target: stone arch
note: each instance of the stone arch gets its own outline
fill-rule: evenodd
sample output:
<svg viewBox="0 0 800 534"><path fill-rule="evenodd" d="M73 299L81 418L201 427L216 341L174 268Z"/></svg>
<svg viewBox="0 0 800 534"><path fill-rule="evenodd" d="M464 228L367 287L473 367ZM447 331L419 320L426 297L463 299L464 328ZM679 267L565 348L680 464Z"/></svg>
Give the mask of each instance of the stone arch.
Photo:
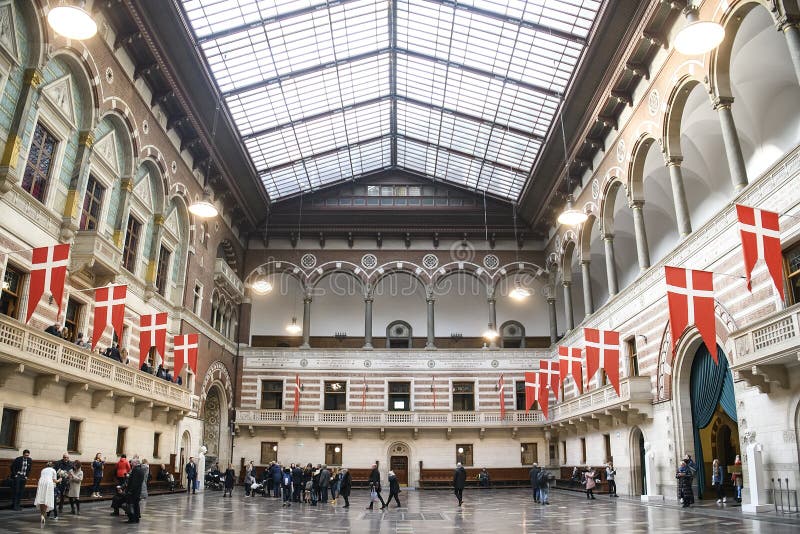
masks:
<svg viewBox="0 0 800 534"><path fill-rule="evenodd" d="M150 175L153 214L163 214L166 209L166 202L167 194L170 190L169 184L165 174L161 172L160 168L155 160L149 157L144 157L139 163L137 170L137 175L141 169L145 169Z"/></svg>
<svg viewBox="0 0 800 534"><path fill-rule="evenodd" d="M432 282L432 275L420 266L409 262L404 261L400 262L389 262L375 268L368 276L367 293L371 293L381 280L391 275L398 274L405 274L419 282L421 286L425 289L426 293L430 291L430 286ZM398 267L398 263L403 265Z"/></svg>
<svg viewBox="0 0 800 534"><path fill-rule="evenodd" d="M587 221L582 224L579 233L578 244L579 242L579 259L582 261L590 261L591 257L591 240L592 230L595 224L597 224L597 215L590 213L587 218Z"/></svg>
<svg viewBox="0 0 800 534"><path fill-rule="evenodd" d="M57 50L50 54L43 68L53 61L62 61L70 71L81 95L80 121L76 126L81 131L92 131L97 124L99 115L99 98L97 87L93 82L94 78L91 67L76 50L66 47Z"/></svg>
<svg viewBox="0 0 800 534"><path fill-rule="evenodd" d="M667 110L664 115L663 132L663 138L664 142L663 151L666 157L675 157L679 158L683 156L681 149L680 137L681 133L681 124L684 110L690 94L697 85L701 84L700 80L689 74L683 74L674 84L667 101Z"/></svg>
<svg viewBox="0 0 800 534"><path fill-rule="evenodd" d="M364 272L359 267L352 263L348 262L327 262L315 268L315 269L308 274L308 284L309 291L315 290L320 282L324 279L334 274L342 274L355 280L364 295L365 295L369 284L368 278Z"/></svg>
<svg viewBox="0 0 800 534"><path fill-rule="evenodd" d="M517 343L513 343L513 348L525 348L526 344L526 330L524 325L520 322L516 320L507 320L500 325L498 330L499 334L500 346L503 348L511 348L510 342L519 342Z"/></svg>
<svg viewBox="0 0 800 534"><path fill-rule="evenodd" d="M387 325L385 330L386 348L412 348L413 338L413 328L411 324L406 321L397 319L391 322ZM407 346L401 347L391 342L402 341L404 346L407 342ZM398 331L406 333L406 335L399 336L394 333Z"/></svg>
<svg viewBox="0 0 800 534"><path fill-rule="evenodd" d="M250 286L258 276L290 276L296 280L304 293L307 292L310 286L309 277L299 266L291 262L279 260L271 260L260 265L252 269L246 276L244 281L246 286Z"/></svg>
<svg viewBox="0 0 800 534"><path fill-rule="evenodd" d="M26 25L26 31L30 33L27 40L29 48L29 52L27 62L22 66L30 68L35 68L44 65L47 60L46 56L50 47L50 32L46 22L46 15L42 6L40 0L35 0L30 2L13 2L14 8L21 13Z"/></svg>
<svg viewBox="0 0 800 534"><path fill-rule="evenodd" d="M600 208L601 234L614 234L614 215L617 193L620 187L626 188L626 186L620 178L614 176L605 184Z"/></svg>
<svg viewBox="0 0 800 534"><path fill-rule="evenodd" d="M141 150L141 154L143 158L151 158L158 166L162 174L167 175L168 171L166 160L159 148L154 145L145 145ZM191 204L191 200L188 190L184 184L180 182L177 182L172 185L169 192L178 191L188 199L187 204Z"/></svg>
<svg viewBox="0 0 800 534"><path fill-rule="evenodd" d="M137 156L135 145L130 128L130 124L125 118L115 111L111 110L103 113L99 118L95 133L105 119L110 122L117 136L117 139L123 155L123 161L119 161L119 169L120 177L131 176L134 171L135 161ZM97 135L95 135L95 141L97 141Z"/></svg>
<svg viewBox="0 0 800 534"><path fill-rule="evenodd" d="M135 117L128 106L117 97L109 97L102 103L106 104L103 113L104 116L110 113L112 113L119 117L124 125L129 135L132 149L133 157L138 158L140 154L140 144L138 128ZM124 104L122 106L118 105L120 103Z"/></svg>
<svg viewBox="0 0 800 534"><path fill-rule="evenodd" d="M465 274L482 283L488 294L492 288L491 277L483 267L471 262L451 262L439 267L432 277L431 287L435 291L441 289L441 284L453 275L460 274Z"/></svg>
<svg viewBox="0 0 800 534"><path fill-rule="evenodd" d="M542 279L547 273L547 269L531 262L523 261L519 261L500 266L492 276L492 291L496 294L500 284L512 277L518 278L523 275L531 275L532 280L523 282L523 286L527 287L534 281L540 284L547 283Z"/></svg>
<svg viewBox="0 0 800 534"><path fill-rule="evenodd" d="M647 473L645 473L645 462L643 462L642 453L643 443L646 443L645 435L639 426L635 426L631 428L629 439L629 444L628 448L630 457L629 459L630 471L630 494L635 495L645 495L647 486L645 480Z"/></svg>
<svg viewBox="0 0 800 534"><path fill-rule="evenodd" d="M653 143L657 142L654 136L648 133L643 133L635 142L631 152L631 160L629 165L627 189L628 197L631 201L644 201L644 166L646 157Z"/></svg>
<svg viewBox="0 0 800 534"><path fill-rule="evenodd" d="M562 245L561 263L560 268L562 275L562 281L567 282L572 282L572 270L573 254L576 248L576 241L571 239L565 241Z"/></svg>

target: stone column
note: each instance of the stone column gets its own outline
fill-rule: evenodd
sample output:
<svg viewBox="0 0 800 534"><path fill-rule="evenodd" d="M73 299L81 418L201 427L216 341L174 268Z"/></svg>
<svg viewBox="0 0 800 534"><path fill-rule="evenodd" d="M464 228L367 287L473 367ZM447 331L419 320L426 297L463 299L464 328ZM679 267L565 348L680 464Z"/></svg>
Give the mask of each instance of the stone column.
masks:
<svg viewBox="0 0 800 534"><path fill-rule="evenodd" d="M719 115L725 149L732 180L735 190L738 191L745 187L748 183L746 168L743 155L740 144L731 109L733 101L733 97L717 97L714 102L714 109L718 111Z"/></svg>
<svg viewBox="0 0 800 534"><path fill-rule="evenodd" d="M373 297L368 297L364 299L365 305L365 338L364 342L363 349L369 350L373 350L372 339L372 319Z"/></svg>
<svg viewBox="0 0 800 534"><path fill-rule="evenodd" d="M800 27L798 27L798 21L785 18L778 23L778 30L783 32L785 36L796 75L800 84Z"/></svg>
<svg viewBox="0 0 800 534"><path fill-rule="evenodd" d="M436 349L435 342L434 313L434 306L435 300L430 296L427 300L427 334L426 349L431 350Z"/></svg>
<svg viewBox="0 0 800 534"><path fill-rule="evenodd" d="M604 244L608 286L609 296L612 296L618 293L618 282L615 264L615 259L613 243L614 234L604 234L602 237Z"/></svg>
<svg viewBox="0 0 800 534"><path fill-rule="evenodd" d="M558 340L557 323L556 301L555 297L548 297L547 300L549 316L549 321L550 337L551 343L555 344Z"/></svg>
<svg viewBox="0 0 800 534"><path fill-rule="evenodd" d="M0 196L8 192L14 184L19 184L21 176L18 167L19 161L19 155L22 145L25 126L31 111L37 104L40 94L39 90L43 80L41 72L33 67L25 70L22 87L8 132L4 150L0 159Z"/></svg>
<svg viewBox="0 0 800 534"><path fill-rule="evenodd" d="M149 292L157 292L156 282L161 241L163 235L165 218L160 214L155 214L153 220L153 232L150 251L145 279L146 283L146 288L145 295Z"/></svg>
<svg viewBox="0 0 800 534"><path fill-rule="evenodd" d="M571 290L571 281L566 281L566 280L562 282L563 286L564 300L564 304L566 320L566 329L571 331L574 327L574 323L573 308Z"/></svg>
<svg viewBox="0 0 800 534"><path fill-rule="evenodd" d="M650 267L650 261L649 250L646 233L645 223L643 215L643 207L644 201L637 200L632 202L630 206L633 212L634 227L638 261L641 271Z"/></svg>
<svg viewBox="0 0 800 534"><path fill-rule="evenodd" d="M113 243L120 249L124 248L123 247L127 221L130 211L131 196L133 189L133 176L122 177L120 184L120 195L113 236Z"/></svg>
<svg viewBox="0 0 800 534"><path fill-rule="evenodd" d="M499 337L499 331L497 330L496 317L496 299L492 297L488 299L489 311L489 329L495 331L498 335L491 339L489 344L489 348L497 348L497 341Z"/></svg>
<svg viewBox="0 0 800 534"><path fill-rule="evenodd" d="M591 260L581 260L581 267L585 315L587 316L591 314L594 310L590 269Z"/></svg>
<svg viewBox="0 0 800 534"><path fill-rule="evenodd" d="M667 156L664 163L667 167L670 178L677 225L681 238L687 237L692 231L691 223L681 169L682 156Z"/></svg>
<svg viewBox="0 0 800 534"><path fill-rule="evenodd" d="M79 227L82 210L81 199L85 193L89 175L91 148L94 142L94 137L91 131L84 131L79 134L79 143L75 161L75 165L63 211L59 239L63 242L71 241Z"/></svg>
<svg viewBox="0 0 800 534"><path fill-rule="evenodd" d="M299 349L310 349L310 324L311 308L312 298L309 296L305 296L303 302L304 302L302 331L303 341Z"/></svg>

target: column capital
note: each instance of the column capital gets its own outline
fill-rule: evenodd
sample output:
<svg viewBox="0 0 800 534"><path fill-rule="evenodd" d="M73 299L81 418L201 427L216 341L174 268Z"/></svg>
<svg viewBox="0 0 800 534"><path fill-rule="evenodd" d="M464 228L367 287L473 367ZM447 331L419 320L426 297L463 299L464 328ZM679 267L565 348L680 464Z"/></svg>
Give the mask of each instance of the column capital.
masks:
<svg viewBox="0 0 800 534"><path fill-rule="evenodd" d="M731 107L734 101L734 97L720 96L715 96L712 101L714 111L721 109L726 109L730 110Z"/></svg>
<svg viewBox="0 0 800 534"><path fill-rule="evenodd" d="M672 155L664 154L664 162L666 167L680 167L683 161L683 157L679 155Z"/></svg>
<svg viewBox="0 0 800 534"><path fill-rule="evenodd" d="M583 259L583 257L580 261L580 264L583 265L587 265L587 266L591 264L591 259Z"/></svg>
<svg viewBox="0 0 800 534"><path fill-rule="evenodd" d="M796 29L800 28L800 19L792 16L784 15L776 20L775 24L778 31L785 32L792 29Z"/></svg>
<svg viewBox="0 0 800 534"><path fill-rule="evenodd" d="M571 280L562 280L562 283L563 287L568 288L566 287L571 287Z"/></svg>
<svg viewBox="0 0 800 534"><path fill-rule="evenodd" d="M556 298L553 296L548 296L546 300L547 300L548 304L555 304L556 302Z"/></svg>
<svg viewBox="0 0 800 534"><path fill-rule="evenodd" d="M633 200L629 202L629 207L633 210L641 210L646 202L643 200Z"/></svg>
<svg viewBox="0 0 800 534"><path fill-rule="evenodd" d="M612 233L604 233L603 235L602 233L601 239L604 241L611 242L613 243L614 238L614 234Z"/></svg>
<svg viewBox="0 0 800 534"><path fill-rule="evenodd" d="M163 227L165 220L164 216L160 214L156 214L153 219L154 226Z"/></svg>
<svg viewBox="0 0 800 534"><path fill-rule="evenodd" d="M87 148L91 148L95 141L95 137L93 131L82 131L79 135L79 145L83 145Z"/></svg>
<svg viewBox="0 0 800 534"><path fill-rule="evenodd" d="M26 85L30 85L32 88L37 89L43 82L43 78L42 74L40 70L36 68L27 68L24 74L23 81Z"/></svg>
<svg viewBox="0 0 800 534"><path fill-rule="evenodd" d="M431 304L435 303L436 299L434 297L430 296L426 297L426 302Z"/></svg>
<svg viewBox="0 0 800 534"><path fill-rule="evenodd" d="M305 303L306 303L310 304L313 300L313 298L312 297L307 295L308 296L304 296L303 301Z"/></svg>
<svg viewBox="0 0 800 534"><path fill-rule="evenodd" d="M121 189L129 193L133 192L133 178L131 177L126 177L121 179Z"/></svg>
<svg viewBox="0 0 800 534"><path fill-rule="evenodd" d="M368 296L364 298L364 302L366 303L370 303L374 302L374 297L372 296Z"/></svg>

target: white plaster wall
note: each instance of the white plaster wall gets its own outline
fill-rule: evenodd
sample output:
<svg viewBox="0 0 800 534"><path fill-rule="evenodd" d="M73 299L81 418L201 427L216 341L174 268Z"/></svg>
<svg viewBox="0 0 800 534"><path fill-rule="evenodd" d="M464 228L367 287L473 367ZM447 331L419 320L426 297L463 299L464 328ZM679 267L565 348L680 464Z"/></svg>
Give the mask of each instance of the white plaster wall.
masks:
<svg viewBox="0 0 800 534"><path fill-rule="evenodd" d="M410 275L403 273L396 273L384 277L379 281L374 290L373 317L373 336L383 337L386 333L386 327L393 321L400 320L408 322L411 326L414 337L425 337L427 333L427 307L425 290L421 283ZM444 316L442 320L448 320Z"/></svg>

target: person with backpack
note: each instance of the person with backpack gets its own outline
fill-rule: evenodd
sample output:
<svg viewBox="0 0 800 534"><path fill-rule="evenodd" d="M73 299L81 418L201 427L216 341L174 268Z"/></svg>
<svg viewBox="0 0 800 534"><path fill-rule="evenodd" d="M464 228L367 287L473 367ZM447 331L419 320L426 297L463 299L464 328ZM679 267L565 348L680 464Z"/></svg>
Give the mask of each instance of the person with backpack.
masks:
<svg viewBox="0 0 800 534"><path fill-rule="evenodd" d="M283 501L282 506L286 507L286 506L290 507L292 498L293 488L293 479L291 470L288 466L284 468L282 473L281 484L283 496Z"/></svg>
<svg viewBox="0 0 800 534"><path fill-rule="evenodd" d="M538 491L539 500L542 505L549 505L549 473L544 469L540 469L537 475L536 484Z"/></svg>

